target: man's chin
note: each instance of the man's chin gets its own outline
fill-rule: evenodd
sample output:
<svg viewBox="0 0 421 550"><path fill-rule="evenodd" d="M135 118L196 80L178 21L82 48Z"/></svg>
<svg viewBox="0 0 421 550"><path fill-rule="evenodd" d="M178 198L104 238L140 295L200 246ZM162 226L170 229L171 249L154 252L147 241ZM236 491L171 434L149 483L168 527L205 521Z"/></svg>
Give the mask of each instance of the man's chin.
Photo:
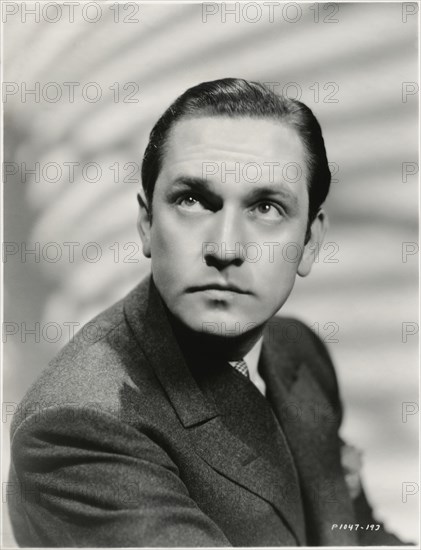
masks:
<svg viewBox="0 0 421 550"><path fill-rule="evenodd" d="M249 332L253 332L256 328L265 324L265 321L260 319L252 319L248 316L243 314L235 314L235 312L208 312L195 316L190 315L179 319L189 330L202 336L212 336L218 339L218 337L225 339L235 339Z"/></svg>

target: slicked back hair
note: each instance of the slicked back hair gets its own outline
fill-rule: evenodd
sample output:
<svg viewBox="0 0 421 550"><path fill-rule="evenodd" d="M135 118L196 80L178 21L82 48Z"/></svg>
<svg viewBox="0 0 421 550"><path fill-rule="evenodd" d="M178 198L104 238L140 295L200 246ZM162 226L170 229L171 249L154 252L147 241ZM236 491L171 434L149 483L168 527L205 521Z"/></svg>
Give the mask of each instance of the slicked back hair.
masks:
<svg viewBox="0 0 421 550"><path fill-rule="evenodd" d="M171 104L159 119L151 131L143 159L141 172L142 184L151 212L154 188L162 166L170 131L177 121L184 118L196 118L206 116L245 117L278 120L295 129L303 143L306 154L309 198L308 229L315 218L328 193L331 179L322 132L319 124L311 109L300 101L277 94L261 83L234 78L226 78L202 83L188 89Z"/></svg>

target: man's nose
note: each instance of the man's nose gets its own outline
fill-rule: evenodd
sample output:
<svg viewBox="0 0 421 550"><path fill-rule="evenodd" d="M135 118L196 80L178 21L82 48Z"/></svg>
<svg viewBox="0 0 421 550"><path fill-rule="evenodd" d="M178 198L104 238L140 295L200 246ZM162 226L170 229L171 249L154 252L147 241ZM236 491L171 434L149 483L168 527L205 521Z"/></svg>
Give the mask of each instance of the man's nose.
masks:
<svg viewBox="0 0 421 550"><path fill-rule="evenodd" d="M244 261L244 232L243 223L240 216L229 210L222 210L215 214L208 232L207 233L208 240L202 244L203 258L207 265L223 269L229 265L233 265L240 266Z"/></svg>

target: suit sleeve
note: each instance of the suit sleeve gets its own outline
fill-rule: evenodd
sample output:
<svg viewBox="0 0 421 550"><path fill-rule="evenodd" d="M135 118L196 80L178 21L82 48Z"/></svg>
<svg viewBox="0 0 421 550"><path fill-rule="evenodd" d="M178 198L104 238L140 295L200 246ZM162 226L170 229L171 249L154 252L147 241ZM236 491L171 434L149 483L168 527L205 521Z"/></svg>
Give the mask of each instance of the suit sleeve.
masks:
<svg viewBox="0 0 421 550"><path fill-rule="evenodd" d="M386 530L384 524L378 521L374 516L373 510L367 499L363 485L361 489L356 497L352 499L356 523L362 525L373 525L373 530L358 530L358 537L361 545L369 546L388 545L386 546L406 545L411 544L404 542L393 534ZM314 373L320 385L327 395L339 419L339 425L342 422L343 410L342 402L335 369L329 353L324 343L307 326L306 328L315 348L316 353L322 360L317 363ZM341 447L347 444L338 436Z"/></svg>
<svg viewBox="0 0 421 550"><path fill-rule="evenodd" d="M50 408L24 421L15 432L12 443L12 460L11 481L20 488L15 493L15 501L10 504L12 520L19 544L25 546L102 546L113 547L150 546L231 546L219 527L203 513L191 498L178 473L177 467L159 444L153 440L151 434L142 433L107 413L68 408L64 409Z"/></svg>

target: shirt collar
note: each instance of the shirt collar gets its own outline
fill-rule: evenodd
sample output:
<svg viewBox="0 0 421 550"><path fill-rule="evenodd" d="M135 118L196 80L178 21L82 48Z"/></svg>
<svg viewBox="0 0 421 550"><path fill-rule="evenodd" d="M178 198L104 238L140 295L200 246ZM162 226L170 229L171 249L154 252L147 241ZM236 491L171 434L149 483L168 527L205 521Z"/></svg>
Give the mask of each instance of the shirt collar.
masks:
<svg viewBox="0 0 421 550"><path fill-rule="evenodd" d="M245 355L244 359L248 366L250 373L251 379L257 373L257 369L263 342L263 336L261 336L251 350Z"/></svg>
<svg viewBox="0 0 421 550"><path fill-rule="evenodd" d="M261 336L257 342L256 342L252 348L243 358L247 365L249 371L250 377L253 381L257 373L257 369L261 351L263 340L263 336ZM229 363L232 364L231 360Z"/></svg>

